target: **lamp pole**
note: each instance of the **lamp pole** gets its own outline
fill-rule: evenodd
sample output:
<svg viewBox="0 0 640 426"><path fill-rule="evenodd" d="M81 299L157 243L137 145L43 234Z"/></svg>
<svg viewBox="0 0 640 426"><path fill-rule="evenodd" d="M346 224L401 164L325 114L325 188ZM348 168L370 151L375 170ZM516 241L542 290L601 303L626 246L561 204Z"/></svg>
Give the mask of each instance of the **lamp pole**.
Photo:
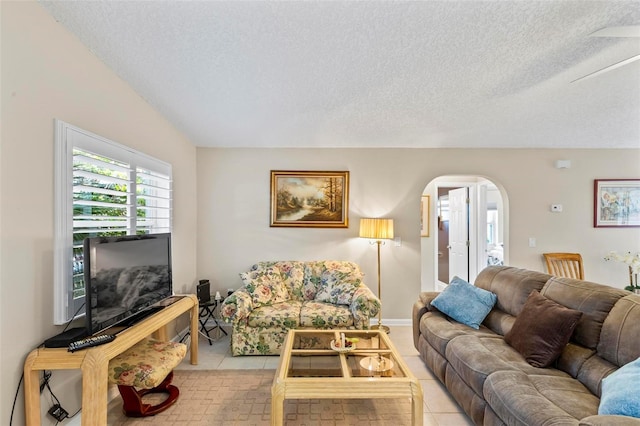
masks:
<svg viewBox="0 0 640 426"><path fill-rule="evenodd" d="M384 242L381 240L376 240L377 248L377 267L378 289L378 298L382 301L381 294L381 246ZM389 334L390 328L382 324L382 305L381 303L378 315L378 324L373 328L377 329L382 330Z"/></svg>
<svg viewBox="0 0 640 426"><path fill-rule="evenodd" d="M393 219L379 218L361 218L360 225L359 236L362 238L368 238L370 244L377 244L377 259L378 297L380 300L380 308L378 314L378 324L370 328L386 331L387 335L390 331L389 327L383 325L382 320L381 280L381 244L384 244L384 239L393 239Z"/></svg>

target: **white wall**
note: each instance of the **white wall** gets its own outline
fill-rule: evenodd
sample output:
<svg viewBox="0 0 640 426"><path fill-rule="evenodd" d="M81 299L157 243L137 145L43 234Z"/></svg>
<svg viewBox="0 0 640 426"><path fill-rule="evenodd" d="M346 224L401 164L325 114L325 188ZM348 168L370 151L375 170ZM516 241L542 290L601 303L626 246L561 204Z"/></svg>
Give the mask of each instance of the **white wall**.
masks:
<svg viewBox="0 0 640 426"><path fill-rule="evenodd" d="M584 255L586 279L622 288L628 283L628 272L623 264L604 262L603 257L609 250L640 251L640 228L593 228L593 180L603 178L640 178L640 150L389 149L199 149L197 153L198 180L198 278L211 278L213 287L221 289L240 287L238 274L259 260L296 259L348 259L358 262L367 274L366 283L377 292L375 249L357 237L359 217L387 216L394 219L395 234L402 238L402 247L395 247L393 243L382 246L382 279L383 319L408 319L421 286L421 269L426 269L422 277L434 277L432 255L421 264L421 239L419 235L419 200L424 189L435 177L446 175L465 175L484 176L506 191L509 219L508 240L510 265L545 271L541 253L549 251L577 251ZM270 190L270 170L350 170L350 225L348 229L269 228ZM556 159L572 159L571 169L556 169L554 165ZM563 204L563 213L550 213L550 204ZM528 248L528 237L537 238L537 248ZM435 215L431 215L431 230L435 229ZM426 282L424 287L433 288L433 282Z"/></svg>
<svg viewBox="0 0 640 426"><path fill-rule="evenodd" d="M385 245L382 250L384 318L406 319L420 288L421 263L418 202L427 183L441 175L484 175L507 190L510 209L510 265L542 270L541 252L553 250L582 251L587 278L621 287L628 281L623 265L605 263L601 258L608 250L640 250L640 229L596 229L592 227L593 178L638 178L640 174L640 150L557 150L299 149L196 149L175 129L34 2L0 2L2 48L0 162L0 377L0 423L7 424L13 399L27 352L62 329L52 322L53 168L53 118L58 118L172 163L174 175L174 272L177 292L191 291L196 278L211 278L215 290L240 286L238 275L256 261L267 259L350 259L362 264L369 286L376 288L376 249L357 237L358 218L366 216L392 216L403 246ZM269 170L350 170L350 227L346 229L269 228ZM79 409L79 377L55 372L52 386L68 411ZM556 159L572 159L572 169L560 171L553 166ZM19 397L14 424L23 424L23 400ZM548 212L551 203L562 203L565 211L560 216ZM529 236L536 236L539 246L532 250L526 245Z"/></svg>
<svg viewBox="0 0 640 426"><path fill-rule="evenodd" d="M13 400L27 353L47 339L63 330L53 325L53 180L54 118L58 118L173 164L174 190L173 255L176 292L192 292L195 276L196 193L195 147L60 25L36 2L1 2L2 72L0 178L1 187L0 246L1 259L0 280L0 378L0 424L8 424ZM67 411L74 412L80 407L80 374L56 371L53 375L53 389ZM24 424L22 388L14 417L14 425ZM54 424L49 416L43 414L43 424ZM43 408L49 409L49 398L43 397Z"/></svg>

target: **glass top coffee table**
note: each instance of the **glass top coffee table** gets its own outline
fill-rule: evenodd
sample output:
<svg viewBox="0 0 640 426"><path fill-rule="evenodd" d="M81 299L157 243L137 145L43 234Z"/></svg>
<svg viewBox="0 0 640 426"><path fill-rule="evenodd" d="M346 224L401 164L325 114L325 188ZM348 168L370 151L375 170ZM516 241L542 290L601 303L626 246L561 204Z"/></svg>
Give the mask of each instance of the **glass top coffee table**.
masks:
<svg viewBox="0 0 640 426"><path fill-rule="evenodd" d="M418 380L413 376L384 331L374 330L323 330L301 329L290 330L283 346L279 364L272 386L272 402L271 425L283 425L284 399L359 399L382 398L410 398L412 402L412 420L414 425L423 425L423 393Z"/></svg>

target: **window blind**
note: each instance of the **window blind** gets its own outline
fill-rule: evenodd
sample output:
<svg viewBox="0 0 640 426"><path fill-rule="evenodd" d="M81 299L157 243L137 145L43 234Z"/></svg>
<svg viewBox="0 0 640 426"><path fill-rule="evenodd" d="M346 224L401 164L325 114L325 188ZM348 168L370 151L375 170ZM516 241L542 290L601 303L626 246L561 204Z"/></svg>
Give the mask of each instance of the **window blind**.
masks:
<svg viewBox="0 0 640 426"><path fill-rule="evenodd" d="M171 232L172 202L172 186L171 165L57 120L58 159L56 163L57 200L68 200L69 206L64 202L58 202L56 209L57 222L56 233L55 285L57 298L54 322L60 324L69 320L82 306L85 297L83 246L84 238L93 237Z"/></svg>

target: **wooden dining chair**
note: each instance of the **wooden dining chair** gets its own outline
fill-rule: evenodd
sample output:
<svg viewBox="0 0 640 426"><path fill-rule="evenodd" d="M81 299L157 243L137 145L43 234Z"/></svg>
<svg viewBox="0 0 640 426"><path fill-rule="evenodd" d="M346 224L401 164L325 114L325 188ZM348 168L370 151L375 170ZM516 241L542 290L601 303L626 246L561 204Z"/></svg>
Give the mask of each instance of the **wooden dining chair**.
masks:
<svg viewBox="0 0 640 426"><path fill-rule="evenodd" d="M548 274L560 277L565 277L583 280L584 276L582 257L579 253L543 253L546 262Z"/></svg>

